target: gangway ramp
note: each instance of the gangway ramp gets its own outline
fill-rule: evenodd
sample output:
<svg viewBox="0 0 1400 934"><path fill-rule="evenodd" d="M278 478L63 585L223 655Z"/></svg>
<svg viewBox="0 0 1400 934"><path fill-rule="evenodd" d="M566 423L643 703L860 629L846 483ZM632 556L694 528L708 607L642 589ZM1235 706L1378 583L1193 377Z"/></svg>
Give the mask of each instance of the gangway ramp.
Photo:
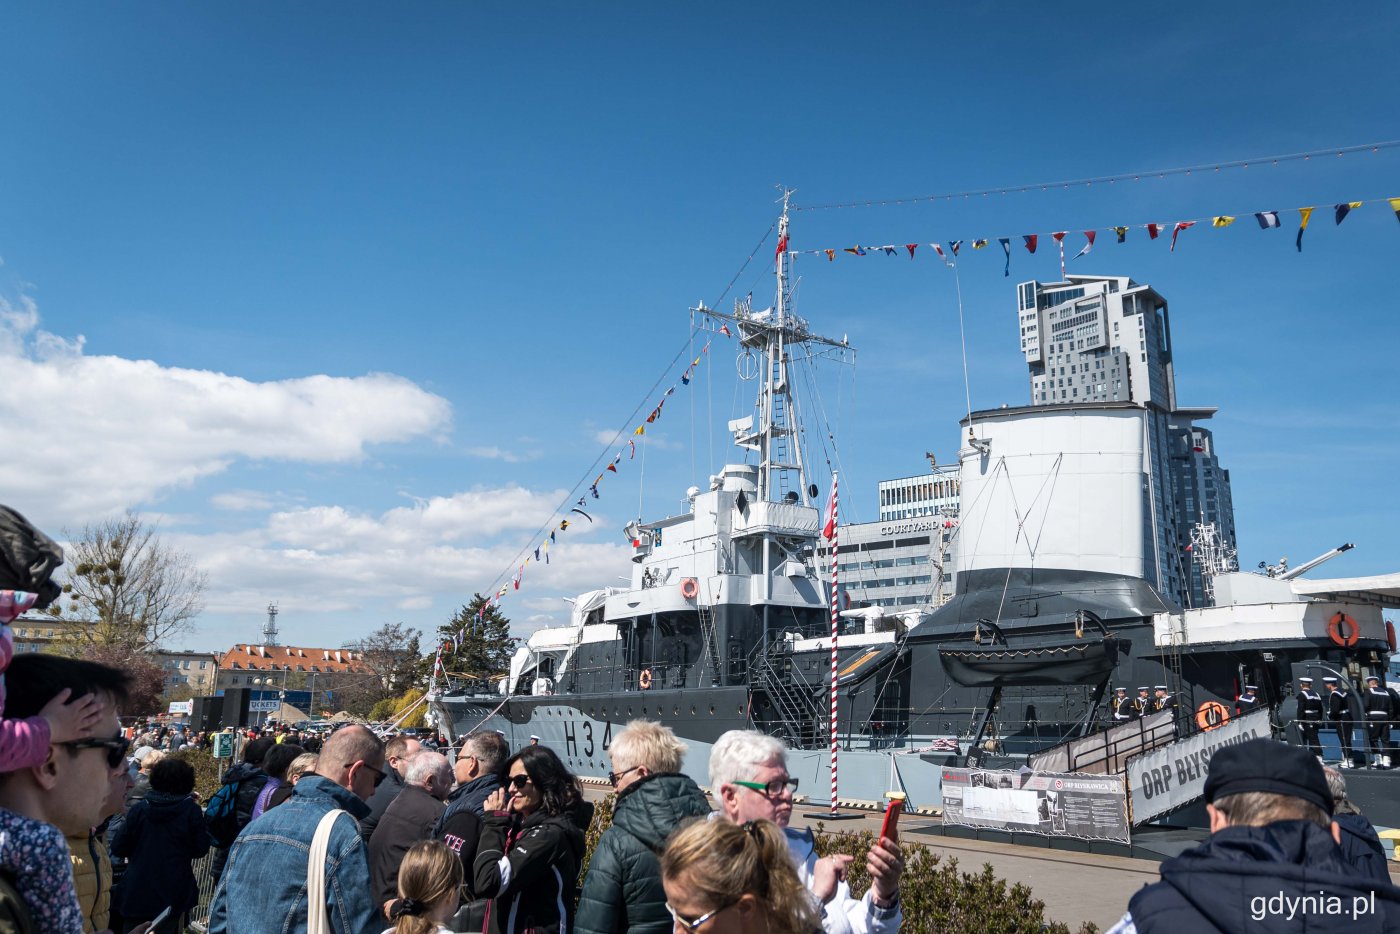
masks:
<svg viewBox="0 0 1400 934"><path fill-rule="evenodd" d="M1119 724L1097 733L1073 739L1029 756L1027 765L1034 770L1062 773L1121 774L1127 771L1127 763L1130 758L1174 742L1179 735L1172 710L1163 710Z"/></svg>

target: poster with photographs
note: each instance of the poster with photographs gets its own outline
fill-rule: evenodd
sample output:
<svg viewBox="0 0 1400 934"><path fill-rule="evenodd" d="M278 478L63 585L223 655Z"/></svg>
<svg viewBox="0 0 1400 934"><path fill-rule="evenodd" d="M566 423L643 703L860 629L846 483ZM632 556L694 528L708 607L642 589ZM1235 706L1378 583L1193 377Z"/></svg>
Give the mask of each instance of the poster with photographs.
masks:
<svg viewBox="0 0 1400 934"><path fill-rule="evenodd" d="M944 825L957 825L1094 840L1129 842L1126 787L1123 777L1064 773L995 771L975 769L947 768L941 770Z"/></svg>

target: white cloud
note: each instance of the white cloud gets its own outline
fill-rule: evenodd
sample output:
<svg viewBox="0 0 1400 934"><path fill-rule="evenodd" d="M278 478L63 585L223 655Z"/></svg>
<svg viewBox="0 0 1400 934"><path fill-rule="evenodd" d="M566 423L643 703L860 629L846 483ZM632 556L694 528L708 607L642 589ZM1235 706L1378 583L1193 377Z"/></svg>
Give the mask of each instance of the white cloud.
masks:
<svg viewBox="0 0 1400 934"><path fill-rule="evenodd" d="M517 463L536 459L540 456L538 451L514 451L506 450L496 446L468 448L466 453L472 457L501 460L507 463Z"/></svg>
<svg viewBox="0 0 1400 934"><path fill-rule="evenodd" d="M171 531L164 536L169 545L190 553L209 576L204 634L187 641L201 645L254 637L267 602L276 599L283 614L280 620L305 643L334 645L363 635L382 622L400 620L430 632L479 592L488 594L509 581L523 559L519 551L551 516L563 493L511 487L460 492L373 514L330 504L273 512L262 527L238 532L203 534ZM531 616L566 621L570 608L561 598L613 583L630 570L626 545L591 542L587 525L574 525L558 536L548 564L532 561L525 569L520 590L509 590L502 610L517 623L517 634L527 634L540 621L526 622ZM217 620L242 619L237 635Z"/></svg>
<svg viewBox="0 0 1400 934"><path fill-rule="evenodd" d="M214 495L210 499L210 504L218 509L229 511L263 511L270 510L275 505L272 496L256 491L248 490L231 490Z"/></svg>
<svg viewBox="0 0 1400 934"><path fill-rule="evenodd" d="M164 366L154 361L84 354L84 337L69 339L41 330L37 305L27 295L15 303L0 299L0 370L4 375L4 392L0 394L0 419L12 436L26 439L0 460L0 487L13 502L42 501L49 520L81 522L155 500L166 492L225 471L238 459L341 463L364 459L368 445L443 437L451 418L450 403L399 376L377 373L354 377L319 375L262 383L218 372Z"/></svg>

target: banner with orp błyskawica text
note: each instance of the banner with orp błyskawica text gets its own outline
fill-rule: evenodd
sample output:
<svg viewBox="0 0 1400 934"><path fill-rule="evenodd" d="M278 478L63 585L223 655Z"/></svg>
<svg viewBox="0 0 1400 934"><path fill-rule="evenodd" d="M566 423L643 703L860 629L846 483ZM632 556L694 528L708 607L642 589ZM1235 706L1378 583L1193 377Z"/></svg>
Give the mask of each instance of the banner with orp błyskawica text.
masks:
<svg viewBox="0 0 1400 934"><path fill-rule="evenodd" d="M1225 719L1221 725L1132 758L1126 763L1133 825L1141 824L1185 805L1202 796L1212 754L1222 748L1256 738L1268 738L1270 734L1269 711L1259 710L1241 717Z"/></svg>
<svg viewBox="0 0 1400 934"><path fill-rule="evenodd" d="M1122 775L1097 775L1024 771L1016 772L953 768L942 768L943 823L1010 831L1129 843L1126 792Z"/></svg>

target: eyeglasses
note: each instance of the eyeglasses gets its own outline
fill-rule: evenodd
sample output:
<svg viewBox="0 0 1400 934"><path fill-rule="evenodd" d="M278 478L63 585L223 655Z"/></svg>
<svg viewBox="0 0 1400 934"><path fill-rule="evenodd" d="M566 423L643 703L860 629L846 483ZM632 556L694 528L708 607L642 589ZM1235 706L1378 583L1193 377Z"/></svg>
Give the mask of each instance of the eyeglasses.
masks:
<svg viewBox="0 0 1400 934"><path fill-rule="evenodd" d="M130 747L130 741L119 735L111 738L89 738L72 741L68 741L57 744L70 749L101 748L107 750L106 757L109 767L115 769L121 765Z"/></svg>
<svg viewBox="0 0 1400 934"><path fill-rule="evenodd" d="M528 785L532 784L531 780L528 775L513 775L508 777L507 784L517 790L522 790Z"/></svg>
<svg viewBox="0 0 1400 934"><path fill-rule="evenodd" d="M378 788L387 777L387 773L382 769L369 764L367 761L360 760L360 765L369 770L375 772L374 787Z"/></svg>
<svg viewBox="0 0 1400 934"><path fill-rule="evenodd" d="M667 902L665 906L673 921L683 925L687 930L694 931L714 917L738 903L738 899L693 919L688 918L682 915L672 906Z"/></svg>
<svg viewBox="0 0 1400 934"><path fill-rule="evenodd" d="M623 776L643 768L643 766L637 766L618 772L609 771L607 777L610 784L615 788L619 781Z"/></svg>
<svg viewBox="0 0 1400 934"><path fill-rule="evenodd" d="M747 781L736 781L732 783L764 794L770 797L778 797L786 790L795 795L799 784L799 779L789 777L785 779L774 779L766 783Z"/></svg>

